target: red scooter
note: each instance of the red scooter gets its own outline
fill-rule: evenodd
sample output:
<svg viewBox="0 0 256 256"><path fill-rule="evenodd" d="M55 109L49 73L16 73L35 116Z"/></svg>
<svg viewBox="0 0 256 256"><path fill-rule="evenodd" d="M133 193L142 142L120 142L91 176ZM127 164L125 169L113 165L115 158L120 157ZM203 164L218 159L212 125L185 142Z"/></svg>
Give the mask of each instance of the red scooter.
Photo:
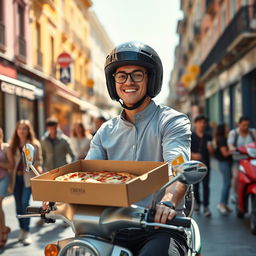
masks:
<svg viewBox="0 0 256 256"><path fill-rule="evenodd" d="M256 142L253 142L239 147L237 152L233 156L234 159L239 160L239 168L237 186L237 195L238 195L236 207L237 218L243 218L246 212L250 218L250 224L251 232L256 236Z"/></svg>

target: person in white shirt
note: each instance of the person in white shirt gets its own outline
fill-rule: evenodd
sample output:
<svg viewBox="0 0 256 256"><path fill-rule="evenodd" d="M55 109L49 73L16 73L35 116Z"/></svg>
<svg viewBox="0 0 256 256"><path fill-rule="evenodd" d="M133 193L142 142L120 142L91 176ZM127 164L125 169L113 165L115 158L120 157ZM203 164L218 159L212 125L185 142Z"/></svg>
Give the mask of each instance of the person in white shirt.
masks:
<svg viewBox="0 0 256 256"><path fill-rule="evenodd" d="M230 152L235 152L239 146L241 146L245 145L254 141L256 141L256 129L250 128L250 120L247 116L243 116L239 118L238 128L234 129L231 130L228 135L228 139L227 141ZM238 161L233 161L232 172L232 187L234 195L233 195L231 200L234 202L236 201L236 188L237 184L238 168Z"/></svg>

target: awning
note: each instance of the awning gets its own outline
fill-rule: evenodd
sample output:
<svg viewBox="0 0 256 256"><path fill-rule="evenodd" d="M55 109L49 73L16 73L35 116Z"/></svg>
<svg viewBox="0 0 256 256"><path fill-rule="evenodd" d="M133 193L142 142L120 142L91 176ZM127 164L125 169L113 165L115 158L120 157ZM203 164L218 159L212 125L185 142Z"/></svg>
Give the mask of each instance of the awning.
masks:
<svg viewBox="0 0 256 256"><path fill-rule="evenodd" d="M15 95L26 98L30 100L34 100L36 97L41 98L43 95L43 90L36 87L35 86L25 82L15 79L2 75L0 75L1 89L2 91L6 93Z"/></svg>

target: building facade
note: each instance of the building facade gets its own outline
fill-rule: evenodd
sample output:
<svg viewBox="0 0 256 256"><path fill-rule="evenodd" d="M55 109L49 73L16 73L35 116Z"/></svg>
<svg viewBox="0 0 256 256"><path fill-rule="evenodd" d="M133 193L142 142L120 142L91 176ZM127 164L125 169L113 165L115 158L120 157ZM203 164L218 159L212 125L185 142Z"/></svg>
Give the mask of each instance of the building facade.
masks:
<svg viewBox="0 0 256 256"><path fill-rule="evenodd" d="M21 119L29 119L34 127L37 135L40 139L45 130L45 119L50 116L54 116L58 118L62 130L69 136L73 121L82 120L88 123L93 115L100 115L101 112L109 109L108 104L103 105L94 99L96 89L98 85L94 82L90 66L92 62L92 46L95 42L90 40L91 30L96 28L89 23L89 10L92 5L92 0L44 0L40 1L32 0L17 0L13 1L1 0L0 5L0 125L4 130L6 140L10 139L17 121ZM105 41L110 42L106 33L104 32ZM100 49L105 55L106 49Z"/></svg>
<svg viewBox="0 0 256 256"><path fill-rule="evenodd" d="M176 59L176 66L174 70L182 70L179 75L172 76L171 87L176 89L178 85L182 85L185 89L185 101L188 100L190 108L182 109L181 110L193 116L197 113L203 112L207 115L212 123L217 124L223 122L227 123L230 127L234 127L241 115L246 115L251 118L253 126L256 127L256 121L255 117L256 105L255 65L256 37L256 10L255 1L247 0L205 0L203 1L181 1L181 7L184 14L184 19L179 23L183 23L183 29L178 31L180 38L179 48L180 52ZM194 34L198 33L196 60L188 47L184 47L184 43L189 45L189 40L186 39L186 35L192 31L192 27L198 27ZM188 70L191 64L199 66L199 73L195 76L189 76ZM193 8L197 8L201 14L199 16L188 10L193 10ZM185 57L186 62L180 64ZM179 98L175 100L179 103ZM192 48L194 53L195 48Z"/></svg>

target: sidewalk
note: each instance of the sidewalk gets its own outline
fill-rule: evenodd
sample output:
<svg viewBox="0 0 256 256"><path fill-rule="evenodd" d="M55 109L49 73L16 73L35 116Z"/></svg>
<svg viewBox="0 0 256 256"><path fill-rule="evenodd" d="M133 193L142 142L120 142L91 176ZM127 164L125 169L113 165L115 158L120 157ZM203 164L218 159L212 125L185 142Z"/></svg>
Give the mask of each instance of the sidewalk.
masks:
<svg viewBox="0 0 256 256"><path fill-rule="evenodd" d="M30 246L23 246L23 244L18 242L17 239L19 232L19 228L18 221L16 217L14 197L12 195L5 198L3 202L3 207L5 214L6 221L6 225L11 228L11 233L9 234L9 238L6 245L4 249L0 249L0 255L7 256L16 256L20 255L33 256L38 255L36 256L44 255L44 247L49 243L58 239L72 237L73 233L70 227L66 228L60 220L53 224L45 224L40 227L36 226L36 222L40 219L38 218L31 218L31 225L30 223L32 237L33 241ZM37 202L31 200L30 205L37 206L41 204L41 202Z"/></svg>

